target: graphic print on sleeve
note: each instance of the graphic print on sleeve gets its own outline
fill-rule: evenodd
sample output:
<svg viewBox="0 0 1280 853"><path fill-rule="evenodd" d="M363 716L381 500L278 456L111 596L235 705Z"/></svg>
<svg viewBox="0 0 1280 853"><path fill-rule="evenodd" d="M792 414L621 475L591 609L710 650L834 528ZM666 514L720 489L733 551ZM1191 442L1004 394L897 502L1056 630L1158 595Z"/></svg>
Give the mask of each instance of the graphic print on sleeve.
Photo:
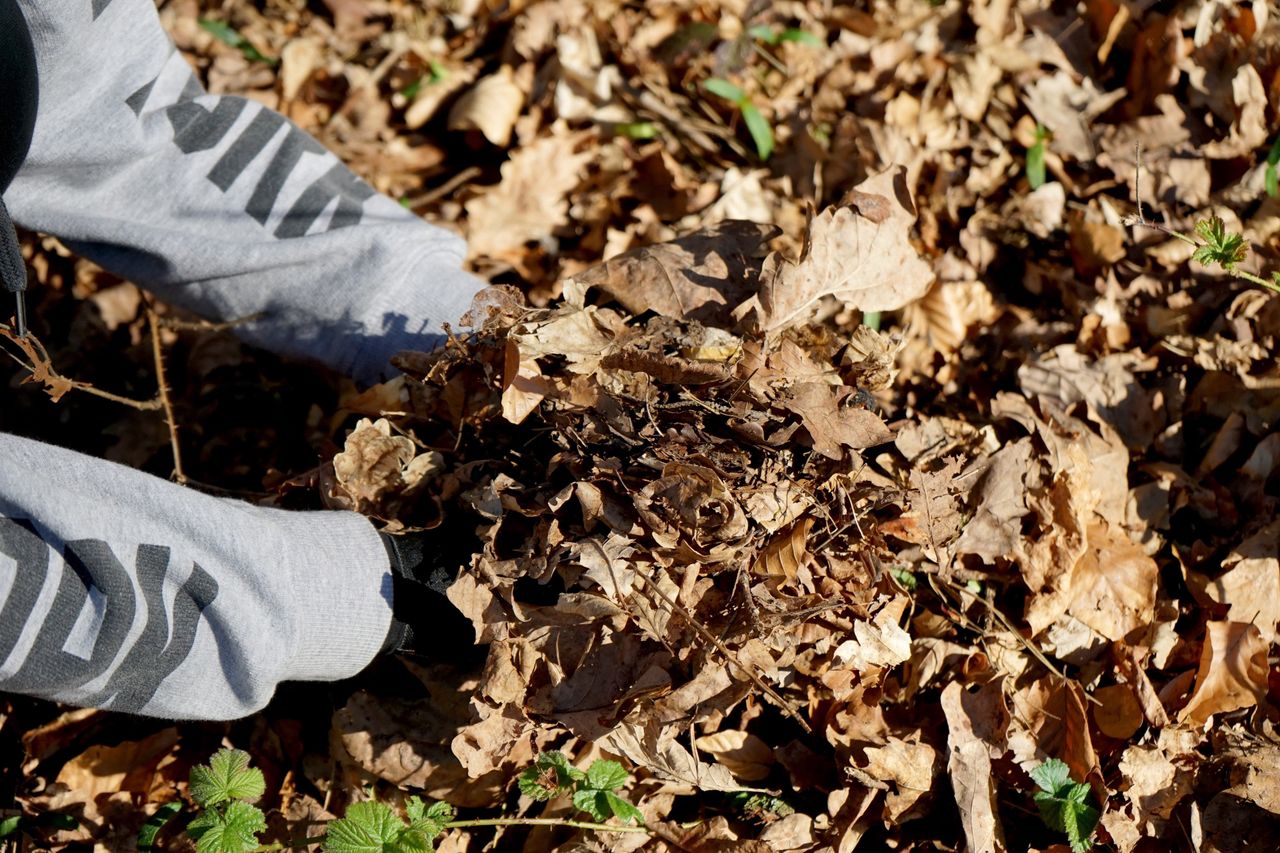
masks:
<svg viewBox="0 0 1280 853"><path fill-rule="evenodd" d="M184 662L194 643L197 626L204 611L218 596L217 582L196 563L173 595L171 610L166 600L166 580L170 574L170 548L140 544L129 568L105 541L90 539L67 542L61 556L51 548L30 521L0 518L0 559L12 562L13 586L0 612L0 669L13 671L3 680L7 690L48 698L82 688L110 672L104 685L81 700L85 705L138 713L151 699L162 682ZM39 625L27 624L39 597L50 583L55 584L52 601ZM20 665L10 661L24 635L30 642ZM140 634L132 631L139 618L145 620Z"/></svg>

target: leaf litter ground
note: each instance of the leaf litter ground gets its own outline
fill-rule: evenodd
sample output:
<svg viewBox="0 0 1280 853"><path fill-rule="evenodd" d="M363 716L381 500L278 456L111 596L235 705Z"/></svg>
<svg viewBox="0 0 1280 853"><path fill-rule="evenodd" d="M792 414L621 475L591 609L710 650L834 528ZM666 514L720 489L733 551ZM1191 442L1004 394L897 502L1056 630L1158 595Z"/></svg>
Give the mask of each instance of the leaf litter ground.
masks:
<svg viewBox="0 0 1280 853"><path fill-rule="evenodd" d="M440 850L1042 850L1080 840L1077 815L1102 812L1094 843L1115 850L1268 850L1280 835L1278 638L1276 300L1191 262L1192 248L1157 231L1124 227L1139 198L1148 217L1185 231L1212 214L1246 237L1264 275L1275 267L1280 208L1266 192L1280 53L1266 5L1191 4L1169 14L1109 4L902 2L864 7L798 3L457 3L206 4L166 2L161 15L212 91L242 92L286 111L385 192L468 237L473 267L496 285L472 311L476 329L435 352L400 355L404 377L366 391L241 346L226 332L169 323L161 329L188 476L208 488L282 506L355 508L391 527L439 531L442 567L461 568L437 661L386 661L349 684L288 687L262 715L229 725L169 725L9 698L0 703L3 792L46 843L129 848L146 814L188 794L187 771L230 742L265 769L271 838L303 838L374 791L387 803L422 794L480 816L574 817L573 803L522 796L515 779L545 750L559 750L581 769L602 756L623 760L651 835L594 835L547 827L450 831ZM41 286L36 326L61 374L144 398L156 385L139 293L34 234L26 243ZM0 413L0 426L167 474L172 466L164 417L70 391L57 405L25 388ZM713 95L726 79L768 120L776 151L765 164L737 106Z"/></svg>

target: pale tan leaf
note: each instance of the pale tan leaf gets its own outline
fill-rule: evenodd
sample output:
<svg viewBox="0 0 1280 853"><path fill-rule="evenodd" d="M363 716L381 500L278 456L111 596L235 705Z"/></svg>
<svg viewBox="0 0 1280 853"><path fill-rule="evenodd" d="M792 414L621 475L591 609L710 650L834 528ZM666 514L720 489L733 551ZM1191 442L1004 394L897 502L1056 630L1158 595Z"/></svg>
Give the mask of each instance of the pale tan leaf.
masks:
<svg viewBox="0 0 1280 853"><path fill-rule="evenodd" d="M844 448L856 450L874 446L892 440L893 435L880 417L873 412L850 404L855 390L846 386L834 386L825 382L802 382L788 389L779 397L778 405L799 415L812 441L814 450L826 457L837 460L844 457Z"/></svg>
<svg viewBox="0 0 1280 853"><path fill-rule="evenodd" d="M1264 701L1268 688L1268 646L1257 626L1250 623L1222 621L1207 623L1205 639L1194 689L1190 700L1178 715L1179 721L1187 721L1202 726L1210 716L1256 705Z"/></svg>
<svg viewBox="0 0 1280 853"><path fill-rule="evenodd" d="M766 258L761 274L759 301L760 326L768 332L806 321L819 300L827 296L837 297L849 307L865 311L896 310L924 295L933 279L932 269L919 255L910 240L910 231L917 215L905 183L905 167L898 166L867 179L852 192L849 203L823 211L811 223L805 252L799 261L792 262L775 253Z"/></svg>
<svg viewBox="0 0 1280 853"><path fill-rule="evenodd" d="M494 145L505 148L509 144L513 128L523 106L525 94L515 81L513 71L510 66L504 65L496 72L481 79L461 97L451 110L448 119L449 130L478 130Z"/></svg>
<svg viewBox="0 0 1280 853"><path fill-rule="evenodd" d="M942 691L941 704L948 726L948 773L969 849L978 853L1003 853L1006 849L1002 827L998 817L990 745L974 733L987 727L988 721L971 719L971 711L964 702L965 687L953 681Z"/></svg>
<svg viewBox="0 0 1280 853"><path fill-rule="evenodd" d="M550 134L516 151L501 168L501 181L497 186L465 204L468 217L468 245L472 255L493 257L514 262L522 255L525 244L551 238L554 229L568 222L568 195L581 181L587 164L594 155L590 150L575 151L580 135Z"/></svg>
<svg viewBox="0 0 1280 853"><path fill-rule="evenodd" d="M759 781L768 777L775 762L772 749L758 737L742 730L723 730L718 732L695 739L695 745L699 750L709 753L737 777L745 781Z"/></svg>
<svg viewBox="0 0 1280 853"><path fill-rule="evenodd" d="M1277 625L1280 619L1280 522L1273 522L1261 531L1238 545L1224 561L1227 571L1209 584L1205 590L1217 603L1229 606L1227 620L1234 622L1248 622L1257 626L1266 640L1273 642L1277 640Z"/></svg>
<svg viewBox="0 0 1280 853"><path fill-rule="evenodd" d="M736 791L742 786L722 764L710 764L699 761L675 739L674 733L655 724L641 726L629 724L617 727L599 742L608 749L621 755L661 779L686 785L694 789L705 791Z"/></svg>

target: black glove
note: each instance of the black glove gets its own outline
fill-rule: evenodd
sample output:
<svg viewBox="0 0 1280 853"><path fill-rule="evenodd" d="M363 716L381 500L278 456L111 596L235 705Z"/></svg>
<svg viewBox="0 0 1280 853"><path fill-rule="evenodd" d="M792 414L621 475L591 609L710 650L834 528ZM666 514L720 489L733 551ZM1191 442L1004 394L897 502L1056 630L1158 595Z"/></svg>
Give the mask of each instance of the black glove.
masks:
<svg viewBox="0 0 1280 853"><path fill-rule="evenodd" d="M382 652L442 658L455 653L463 642L470 646L474 632L469 621L448 600L445 593L456 577L463 562L463 556L456 553L457 549L443 547L443 538L436 530L395 535L380 533L391 563L393 578L393 620Z"/></svg>
<svg viewBox="0 0 1280 853"><path fill-rule="evenodd" d="M28 28L22 13L14 0L0 0L0 89L8 105L4 111L4 120L0 122L0 194L4 193L21 166L27 154L36 118L38 88L35 56ZM2 199L0 199L0 284L16 297L16 325L19 336L26 335L25 303L22 296L27 284L27 276L14 227Z"/></svg>

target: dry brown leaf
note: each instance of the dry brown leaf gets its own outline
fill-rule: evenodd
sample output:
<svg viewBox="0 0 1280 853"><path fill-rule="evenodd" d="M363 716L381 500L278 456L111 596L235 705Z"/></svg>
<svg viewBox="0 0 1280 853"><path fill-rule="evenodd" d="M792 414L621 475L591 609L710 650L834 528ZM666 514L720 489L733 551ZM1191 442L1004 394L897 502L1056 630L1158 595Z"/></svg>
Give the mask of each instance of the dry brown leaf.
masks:
<svg viewBox="0 0 1280 853"><path fill-rule="evenodd" d="M721 327L731 325L730 310L755 289L765 245L779 231L775 227L742 220L727 220L675 240L632 250L576 275L565 284L566 300L581 304L588 289L598 288L633 314L649 311L677 319L691 319Z"/></svg>
<svg viewBox="0 0 1280 853"><path fill-rule="evenodd" d="M1229 607L1227 619L1232 622L1251 623L1258 626L1265 641L1274 642L1280 638L1277 634L1277 625L1280 621L1280 546L1280 522L1274 522L1237 546L1222 563L1228 570L1207 585L1206 591L1216 602Z"/></svg>
<svg viewBox="0 0 1280 853"><path fill-rule="evenodd" d="M1133 690L1129 685L1117 684L1099 688L1092 694L1097 703L1091 706L1094 720L1101 732L1109 737L1121 740L1127 740L1140 728L1144 720L1143 710Z"/></svg>
<svg viewBox="0 0 1280 853"><path fill-rule="evenodd" d="M1178 713L1178 720L1202 726L1210 716L1256 705L1264 701L1268 688L1268 644L1257 627L1250 623L1222 621L1207 623L1205 639L1194 690L1188 704Z"/></svg>
<svg viewBox="0 0 1280 853"><path fill-rule="evenodd" d="M759 322L763 331L774 332L806 321L819 301L828 295L840 299L847 307L865 311L897 310L924 295L933 280L933 272L911 243L910 232L917 213L906 186L905 167L897 166L859 183L845 205L829 208L812 220L803 257L793 263L777 252L766 258L760 275Z"/></svg>
<svg viewBox="0 0 1280 853"><path fill-rule="evenodd" d="M496 72L481 79L461 97L451 110L448 119L449 130L478 130L494 145L504 148L509 144L514 126L523 106L525 94L515 80L514 73L510 66L504 65ZM514 213L519 208L510 208L507 213Z"/></svg>
<svg viewBox="0 0 1280 853"><path fill-rule="evenodd" d="M994 743L979 734L997 730L1002 734L1003 728L992 719L982 719L983 707L968 702L965 688L957 682L952 682L942 691L941 704L948 726L948 760L947 769L969 849L978 853L1003 853L1006 849L1002 827L998 818L991 753Z"/></svg>
<svg viewBox="0 0 1280 853"><path fill-rule="evenodd" d="M1125 749L1119 764L1127 795L1141 821L1162 821L1168 819L1179 802L1191 791L1192 775L1187 769L1176 764L1160 745L1131 745Z"/></svg>
<svg viewBox="0 0 1280 853"><path fill-rule="evenodd" d="M387 501L410 494L419 488L442 467L441 455L433 451L418 454L415 444L407 436L391 436L391 424L385 417L374 422L364 417L348 437L343 451L334 456L333 463L337 495L350 500L353 508L363 512L382 511Z"/></svg>
<svg viewBox="0 0 1280 853"><path fill-rule="evenodd" d="M83 840L85 830L98 830L117 824L140 823L141 812L136 803L145 802L167 783L160 767L178 744L179 730L170 726L140 740L124 742L114 746L94 745L66 763L57 774L56 782L61 788L61 794L56 789L49 807L60 809L71 803L83 803L82 827L75 832Z"/></svg>
<svg viewBox="0 0 1280 853"><path fill-rule="evenodd" d="M893 435L879 416L868 410L851 405L856 392L848 386L836 386L823 382L802 382L788 389L778 398L778 405L798 415L809 434L815 451L831 459L838 460L844 458L846 448L857 450L875 446L892 440Z"/></svg>
<svg viewBox="0 0 1280 853"><path fill-rule="evenodd" d="M566 196L581 182L586 165L594 155L590 150L576 151L582 135L552 134L541 138L513 153L508 161L501 166L501 183L465 205L468 216L468 247L473 256L486 256L516 263L522 258L525 244L551 239L556 228L567 223L569 206Z"/></svg>
<svg viewBox="0 0 1280 853"><path fill-rule="evenodd" d="M676 731L653 723L642 725L626 724L615 729L600 740L601 745L645 769L658 778L687 786L692 789L706 791L734 791L742 787L726 766L698 761L676 738Z"/></svg>
<svg viewBox="0 0 1280 853"><path fill-rule="evenodd" d="M795 579L797 571L809 555L807 544L808 533L814 523L813 517L805 517L779 533L762 549L752 567L753 572L777 582L790 582Z"/></svg>
<svg viewBox="0 0 1280 853"><path fill-rule="evenodd" d="M1016 761L1029 771L1051 757L1061 759L1071 768L1073 778L1084 779L1099 768L1091 738L1083 690L1076 681L1063 679L1050 675L1014 692L1011 697L1014 710L1009 739L1009 747Z"/></svg>
<svg viewBox="0 0 1280 853"><path fill-rule="evenodd" d="M758 840L771 851L780 851L809 850L813 842L813 818L799 812L784 817L765 828Z"/></svg>
<svg viewBox="0 0 1280 853"><path fill-rule="evenodd" d="M868 775L879 781L892 782L896 789L886 797L884 818L891 824L897 823L913 810L923 797L932 791L934 779L940 770L940 757L932 746L922 742L908 741L893 736L884 746L870 746L865 748L867 763L864 769Z"/></svg>
<svg viewBox="0 0 1280 853"><path fill-rule="evenodd" d="M696 738L694 742L697 749L709 753L738 778L745 781L760 781L768 777L775 762L772 749L760 738L745 731L729 729Z"/></svg>

